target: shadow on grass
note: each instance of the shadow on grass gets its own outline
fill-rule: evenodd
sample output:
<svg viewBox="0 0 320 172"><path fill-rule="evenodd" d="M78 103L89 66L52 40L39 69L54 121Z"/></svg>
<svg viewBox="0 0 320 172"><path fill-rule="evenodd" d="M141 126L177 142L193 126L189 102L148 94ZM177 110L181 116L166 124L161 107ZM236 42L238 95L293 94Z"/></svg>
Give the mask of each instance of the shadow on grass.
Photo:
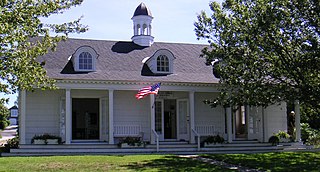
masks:
<svg viewBox="0 0 320 172"><path fill-rule="evenodd" d="M143 171L145 170L150 171L148 170L164 172L173 171L224 171L228 171L228 169L224 169L218 166L213 165L201 162L197 160L194 160L190 158L186 158L175 156L168 155L163 158L151 160L144 161L141 163L137 163L131 164L124 166L128 169L136 171Z"/></svg>
<svg viewBox="0 0 320 172"><path fill-rule="evenodd" d="M320 152L285 152L281 153L272 153L250 154L231 154L209 155L205 155L205 157L222 161L233 164L239 164L246 167L258 169L262 170L275 172L296 171L319 171L320 167Z"/></svg>

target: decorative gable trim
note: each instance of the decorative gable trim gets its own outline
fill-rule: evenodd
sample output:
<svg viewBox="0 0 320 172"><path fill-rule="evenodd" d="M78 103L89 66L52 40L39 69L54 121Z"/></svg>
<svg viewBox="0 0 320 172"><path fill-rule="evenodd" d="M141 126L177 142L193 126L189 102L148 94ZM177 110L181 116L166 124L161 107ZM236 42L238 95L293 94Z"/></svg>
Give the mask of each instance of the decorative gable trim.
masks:
<svg viewBox="0 0 320 172"><path fill-rule="evenodd" d="M96 71L96 59L97 59L99 55L98 54L92 47L88 46L82 46L78 48L72 56L72 60L74 68L75 71L80 72L89 72Z"/></svg>
<svg viewBox="0 0 320 172"><path fill-rule="evenodd" d="M159 49L149 58L145 61L145 64L147 64L150 70L155 74L170 74L174 73L173 64L174 58L175 60L174 54L170 51L166 49Z"/></svg>

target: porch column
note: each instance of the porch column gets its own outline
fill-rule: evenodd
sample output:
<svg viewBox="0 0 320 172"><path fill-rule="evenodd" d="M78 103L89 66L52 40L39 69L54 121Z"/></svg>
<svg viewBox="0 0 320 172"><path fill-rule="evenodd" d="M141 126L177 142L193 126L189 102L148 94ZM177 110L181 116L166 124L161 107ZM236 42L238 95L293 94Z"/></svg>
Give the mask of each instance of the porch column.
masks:
<svg viewBox="0 0 320 172"><path fill-rule="evenodd" d="M71 101L71 91L70 89L66 89L66 116L65 120L66 120L65 128L66 126L65 130L66 129L65 136L66 138L65 137L66 144L71 144L71 140L72 126L72 117L71 110L72 112Z"/></svg>
<svg viewBox="0 0 320 172"><path fill-rule="evenodd" d="M295 104L294 108L295 114L295 119L296 135L296 140L294 141L298 142L301 142L301 131L300 116L300 105L298 100L296 100L294 104Z"/></svg>
<svg viewBox="0 0 320 172"><path fill-rule="evenodd" d="M114 105L113 100L113 96L114 90L109 90L109 144L114 144L114 122L113 118L114 116L113 103Z"/></svg>
<svg viewBox="0 0 320 172"><path fill-rule="evenodd" d="M150 138L151 144L155 144L156 143L156 139L153 131L155 131L155 112L154 107L155 109L155 103L154 94L150 94L150 111L151 109L150 115L151 113L150 119L151 129L150 133L151 131L150 136L151 136Z"/></svg>
<svg viewBox="0 0 320 172"><path fill-rule="evenodd" d="M229 108L226 108L227 124L227 142L230 143L232 142L232 111L231 107L227 107Z"/></svg>
<svg viewBox="0 0 320 172"><path fill-rule="evenodd" d="M25 129L26 131L26 91L24 90L23 89L20 93L20 99L21 103L19 109L20 107L20 117L19 130L20 144L26 144Z"/></svg>
<svg viewBox="0 0 320 172"><path fill-rule="evenodd" d="M195 93L194 91L190 91L189 94L190 110L190 120L189 118L190 122L190 143L194 144L195 142L195 137L193 132L192 129L195 129L195 112L194 101L195 103L194 98L194 93Z"/></svg>

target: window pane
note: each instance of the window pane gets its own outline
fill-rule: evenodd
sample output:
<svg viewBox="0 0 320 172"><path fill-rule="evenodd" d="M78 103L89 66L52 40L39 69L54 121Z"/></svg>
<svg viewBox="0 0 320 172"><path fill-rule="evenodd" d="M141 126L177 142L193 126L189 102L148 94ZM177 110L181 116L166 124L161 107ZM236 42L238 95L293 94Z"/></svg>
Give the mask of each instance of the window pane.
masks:
<svg viewBox="0 0 320 172"><path fill-rule="evenodd" d="M169 70L169 60L167 56L163 55L159 55L157 59L157 71L166 72L170 71Z"/></svg>
<svg viewBox="0 0 320 172"><path fill-rule="evenodd" d="M79 56L79 69L85 70L89 70L93 69L93 60L91 54L87 52L82 52Z"/></svg>

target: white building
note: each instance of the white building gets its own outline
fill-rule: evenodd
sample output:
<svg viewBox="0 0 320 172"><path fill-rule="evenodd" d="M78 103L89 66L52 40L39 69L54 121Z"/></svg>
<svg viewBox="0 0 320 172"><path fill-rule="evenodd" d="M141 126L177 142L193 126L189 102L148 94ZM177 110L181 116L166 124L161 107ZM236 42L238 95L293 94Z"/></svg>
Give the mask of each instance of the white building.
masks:
<svg viewBox="0 0 320 172"><path fill-rule="evenodd" d="M256 140L262 142L268 142L269 137L280 130L287 130L286 104L283 103L265 108L248 106L234 107L233 109L220 107L212 108L202 102L218 96L217 86L219 81L213 74L212 66L206 66L204 58L200 58L201 50L207 45L172 43L163 43L155 42L152 33L152 15L149 9L142 3L136 9L132 18L133 22L133 33L132 41L115 41L72 39L59 43L56 51L39 58L39 61L46 61L45 68L49 77L57 80L58 90L44 90L37 89L33 92L25 91L20 91L21 124L20 129L20 144L30 144L33 136L46 133L61 136L64 144L85 143L92 143L117 144L119 137L140 135L150 144L156 144L158 135L160 142L186 142L193 145L198 141L196 136L221 135L230 143L236 140ZM161 86L158 95L150 95L138 101L135 96L140 88L155 84L161 82ZM132 32L129 28L127 32Z"/></svg>

